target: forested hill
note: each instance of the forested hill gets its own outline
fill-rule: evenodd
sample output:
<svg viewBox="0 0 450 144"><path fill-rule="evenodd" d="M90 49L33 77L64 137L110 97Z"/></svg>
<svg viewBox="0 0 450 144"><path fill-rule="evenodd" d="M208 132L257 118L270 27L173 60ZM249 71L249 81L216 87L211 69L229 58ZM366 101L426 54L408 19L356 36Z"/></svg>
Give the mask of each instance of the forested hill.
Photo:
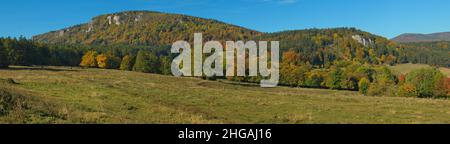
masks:
<svg viewBox="0 0 450 144"><path fill-rule="evenodd" d="M272 40L281 41L280 47L282 52L292 50L300 55L298 61L304 63L306 62L318 66L325 67L336 61L346 61L375 64L420 63L444 66L450 66L448 52L440 50L436 51L432 49L417 48L417 46L406 44L400 44L382 37L353 28L313 29L280 32L274 33L265 33L225 23L215 20L201 18L177 14L173 14L145 11L128 11L118 13L101 15L94 18L88 23L75 26L39 35L33 37L33 41L43 43L61 45L85 45L99 52L105 52L110 51L105 46L112 47L110 46L120 47L122 52L116 56L121 57L127 54L131 50L138 46L167 46L178 40L186 40L192 42L194 33L201 32L205 41L210 40L218 40L222 41L231 40ZM137 54L135 50L132 54Z"/></svg>
<svg viewBox="0 0 450 144"><path fill-rule="evenodd" d="M290 49L294 49L304 55L303 59L313 64L323 64L337 60L357 60L372 63L396 63L399 55L396 51L397 45L384 38L370 34L370 33L351 28L321 29L314 29L295 31L291 31L268 34L236 26L213 20L183 15L162 13L145 11L130 11L118 13L97 16L88 23L79 25L51 32L33 37L34 41L55 44L74 44L97 45L111 45L148 46L169 45L178 40L185 40L192 41L194 32L202 32L204 36L204 40L243 40L252 39L258 37L262 40L274 40L281 41L281 50L286 51Z"/></svg>
<svg viewBox="0 0 450 144"><path fill-rule="evenodd" d="M34 41L56 44L66 44L111 45L117 44L124 45L169 45L178 40L187 40L191 41L195 32L202 32L204 40L217 39L228 40L249 39L254 36L262 35L256 31L225 23L215 20L207 19L177 14L171 14L147 11L128 11L123 12L98 16L92 19L89 23L78 25L60 30L38 35L33 37Z"/></svg>
<svg viewBox="0 0 450 144"><path fill-rule="evenodd" d="M358 61L362 63L382 64L384 63L389 64L393 64L401 61L402 57L399 53L401 46L385 38L378 36L353 28L335 28L333 29L309 29L305 30L289 31L267 34L262 36L261 39L270 40L280 40L280 46L282 51L292 50L300 54L299 61L307 61L312 64L319 65L323 65L330 64L334 61L340 60L347 61Z"/></svg>
<svg viewBox="0 0 450 144"><path fill-rule="evenodd" d="M403 34L396 37L391 40L401 43L420 42L429 42L446 41L450 41L450 32L440 32L442 33L424 34Z"/></svg>
<svg viewBox="0 0 450 144"><path fill-rule="evenodd" d="M439 42L424 42L406 43L402 43L403 47L409 48L405 52L408 57L407 56L407 61L413 63L420 63L437 65L441 66L450 67L450 42L446 41L441 41Z"/></svg>

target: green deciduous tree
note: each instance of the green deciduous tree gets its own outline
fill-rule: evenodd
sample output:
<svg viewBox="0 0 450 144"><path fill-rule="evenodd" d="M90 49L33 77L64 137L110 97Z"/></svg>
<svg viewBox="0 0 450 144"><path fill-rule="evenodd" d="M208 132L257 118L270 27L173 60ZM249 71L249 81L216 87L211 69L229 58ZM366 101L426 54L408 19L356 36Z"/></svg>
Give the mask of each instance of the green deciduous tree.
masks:
<svg viewBox="0 0 450 144"><path fill-rule="evenodd" d="M160 58L161 64L161 70L160 70L162 74L166 75L170 75L171 73L171 58L167 56L164 56Z"/></svg>
<svg viewBox="0 0 450 144"><path fill-rule="evenodd" d="M305 84L308 87L312 87L317 88L324 87L324 80L325 80L324 76L325 72L319 69L314 69L316 70L311 70L311 71L307 73L307 76Z"/></svg>
<svg viewBox="0 0 450 144"><path fill-rule="evenodd" d="M326 85L328 88L335 89L339 89L341 88L341 84L340 86L343 77L343 73L341 69L337 67L333 67L328 74L327 78L326 79Z"/></svg>
<svg viewBox="0 0 450 144"><path fill-rule="evenodd" d="M0 44L0 68L7 68L9 66L9 62L7 56L6 51L3 47L1 43Z"/></svg>
<svg viewBox="0 0 450 144"><path fill-rule="evenodd" d="M361 78L358 83L358 89L361 94L366 95L368 93L370 82L367 78Z"/></svg>
<svg viewBox="0 0 450 144"><path fill-rule="evenodd" d="M160 68L160 64L159 59L155 53L154 55L154 53L141 50L142 51L139 51L137 55L135 64L133 67L133 71L149 73L159 73Z"/></svg>
<svg viewBox="0 0 450 144"><path fill-rule="evenodd" d="M440 70L436 68L425 68L421 69L415 70L407 74L405 82L406 84L410 84L414 87L417 92L418 97L436 97L445 96L446 94L445 88L443 88L446 76L440 72Z"/></svg>
<svg viewBox="0 0 450 144"><path fill-rule="evenodd" d="M123 57L122 60L120 67L120 70L132 70L134 63L134 58L129 55L127 55Z"/></svg>
<svg viewBox="0 0 450 144"><path fill-rule="evenodd" d="M384 66L383 67L377 68L375 69L375 73L373 77L373 81L370 85L367 94L373 96L395 96L396 90L397 92L396 85L397 81L398 83L397 77L392 73L390 69Z"/></svg>

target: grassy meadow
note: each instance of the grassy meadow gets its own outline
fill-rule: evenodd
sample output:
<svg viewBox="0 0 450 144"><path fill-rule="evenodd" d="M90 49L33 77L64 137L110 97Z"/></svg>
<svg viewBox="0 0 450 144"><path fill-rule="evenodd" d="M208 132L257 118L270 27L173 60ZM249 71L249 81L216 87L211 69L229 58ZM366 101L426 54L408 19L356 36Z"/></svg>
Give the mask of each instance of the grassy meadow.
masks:
<svg viewBox="0 0 450 144"><path fill-rule="evenodd" d="M356 92L282 87L272 88L261 88L257 86L245 85L240 85L215 81L209 81L196 78L181 78L169 76L114 70L69 68L65 67L11 67L11 69L0 70L0 106L0 123L189 123L314 123L450 123L450 100L389 97L369 97L360 95Z"/></svg>
<svg viewBox="0 0 450 144"><path fill-rule="evenodd" d="M414 70L420 69L423 68L427 68L431 67L430 65L422 64L398 64L394 66L390 66L391 69L397 72L402 74L406 74ZM440 71L446 75L448 77L450 77L450 68L440 67Z"/></svg>

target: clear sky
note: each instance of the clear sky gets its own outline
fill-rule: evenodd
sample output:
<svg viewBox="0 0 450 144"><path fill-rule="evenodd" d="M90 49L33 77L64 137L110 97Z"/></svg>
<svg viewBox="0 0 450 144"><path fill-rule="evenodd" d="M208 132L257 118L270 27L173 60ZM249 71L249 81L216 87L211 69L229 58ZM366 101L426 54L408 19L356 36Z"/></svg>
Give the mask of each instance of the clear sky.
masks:
<svg viewBox="0 0 450 144"><path fill-rule="evenodd" d="M444 0L7 0L3 0L0 5L0 37L9 36L16 37L22 35L28 37L38 34L67 27L77 24L88 22L92 17L103 14L128 10L147 10L185 14L207 18L211 18L265 32L313 28L348 27L354 27L390 38L403 33L428 33L450 31L450 0Z"/></svg>

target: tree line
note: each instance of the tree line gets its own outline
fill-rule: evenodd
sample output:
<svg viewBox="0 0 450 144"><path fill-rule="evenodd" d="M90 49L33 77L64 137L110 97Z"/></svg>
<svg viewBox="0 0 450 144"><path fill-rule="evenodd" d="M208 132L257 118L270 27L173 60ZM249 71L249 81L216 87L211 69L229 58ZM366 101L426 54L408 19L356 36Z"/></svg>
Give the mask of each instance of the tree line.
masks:
<svg viewBox="0 0 450 144"><path fill-rule="evenodd" d="M442 41L438 42L426 42L408 43L401 44L406 48L402 49L403 58L401 62L420 63L446 67L450 67L450 42Z"/></svg>
<svg viewBox="0 0 450 144"><path fill-rule="evenodd" d="M67 66L77 66L80 60L81 51L79 51L73 46L62 46L50 45L39 43L34 42L23 37L18 38L0 38L0 67L4 68L10 65L22 65L26 66L37 65L44 65Z"/></svg>
<svg viewBox="0 0 450 144"><path fill-rule="evenodd" d="M84 45L66 44L68 45L60 44L49 44L36 42L22 37L17 38L0 38L0 68L6 68L10 65L14 65L31 66L36 65L71 66L94 67L113 69L118 69L124 57L130 61L136 59L140 61L144 61L153 56L159 57L156 60L168 61L170 55L169 50L169 46L159 46L155 47L141 46L113 45L112 46L96 45ZM87 65L82 63L86 63L84 59L88 55L96 56L92 59L94 63ZM160 72L158 71L142 71L145 72Z"/></svg>
<svg viewBox="0 0 450 144"><path fill-rule="evenodd" d="M96 51L92 50L88 51L82 56L81 61L79 65L82 67L96 68L109 69L118 69L123 70L140 72L149 73L154 73L167 75L171 74L170 67L173 56L167 53L160 48L156 48L149 50L140 50L136 52L130 52L121 57L117 55L115 55L110 51L104 53L100 53Z"/></svg>

